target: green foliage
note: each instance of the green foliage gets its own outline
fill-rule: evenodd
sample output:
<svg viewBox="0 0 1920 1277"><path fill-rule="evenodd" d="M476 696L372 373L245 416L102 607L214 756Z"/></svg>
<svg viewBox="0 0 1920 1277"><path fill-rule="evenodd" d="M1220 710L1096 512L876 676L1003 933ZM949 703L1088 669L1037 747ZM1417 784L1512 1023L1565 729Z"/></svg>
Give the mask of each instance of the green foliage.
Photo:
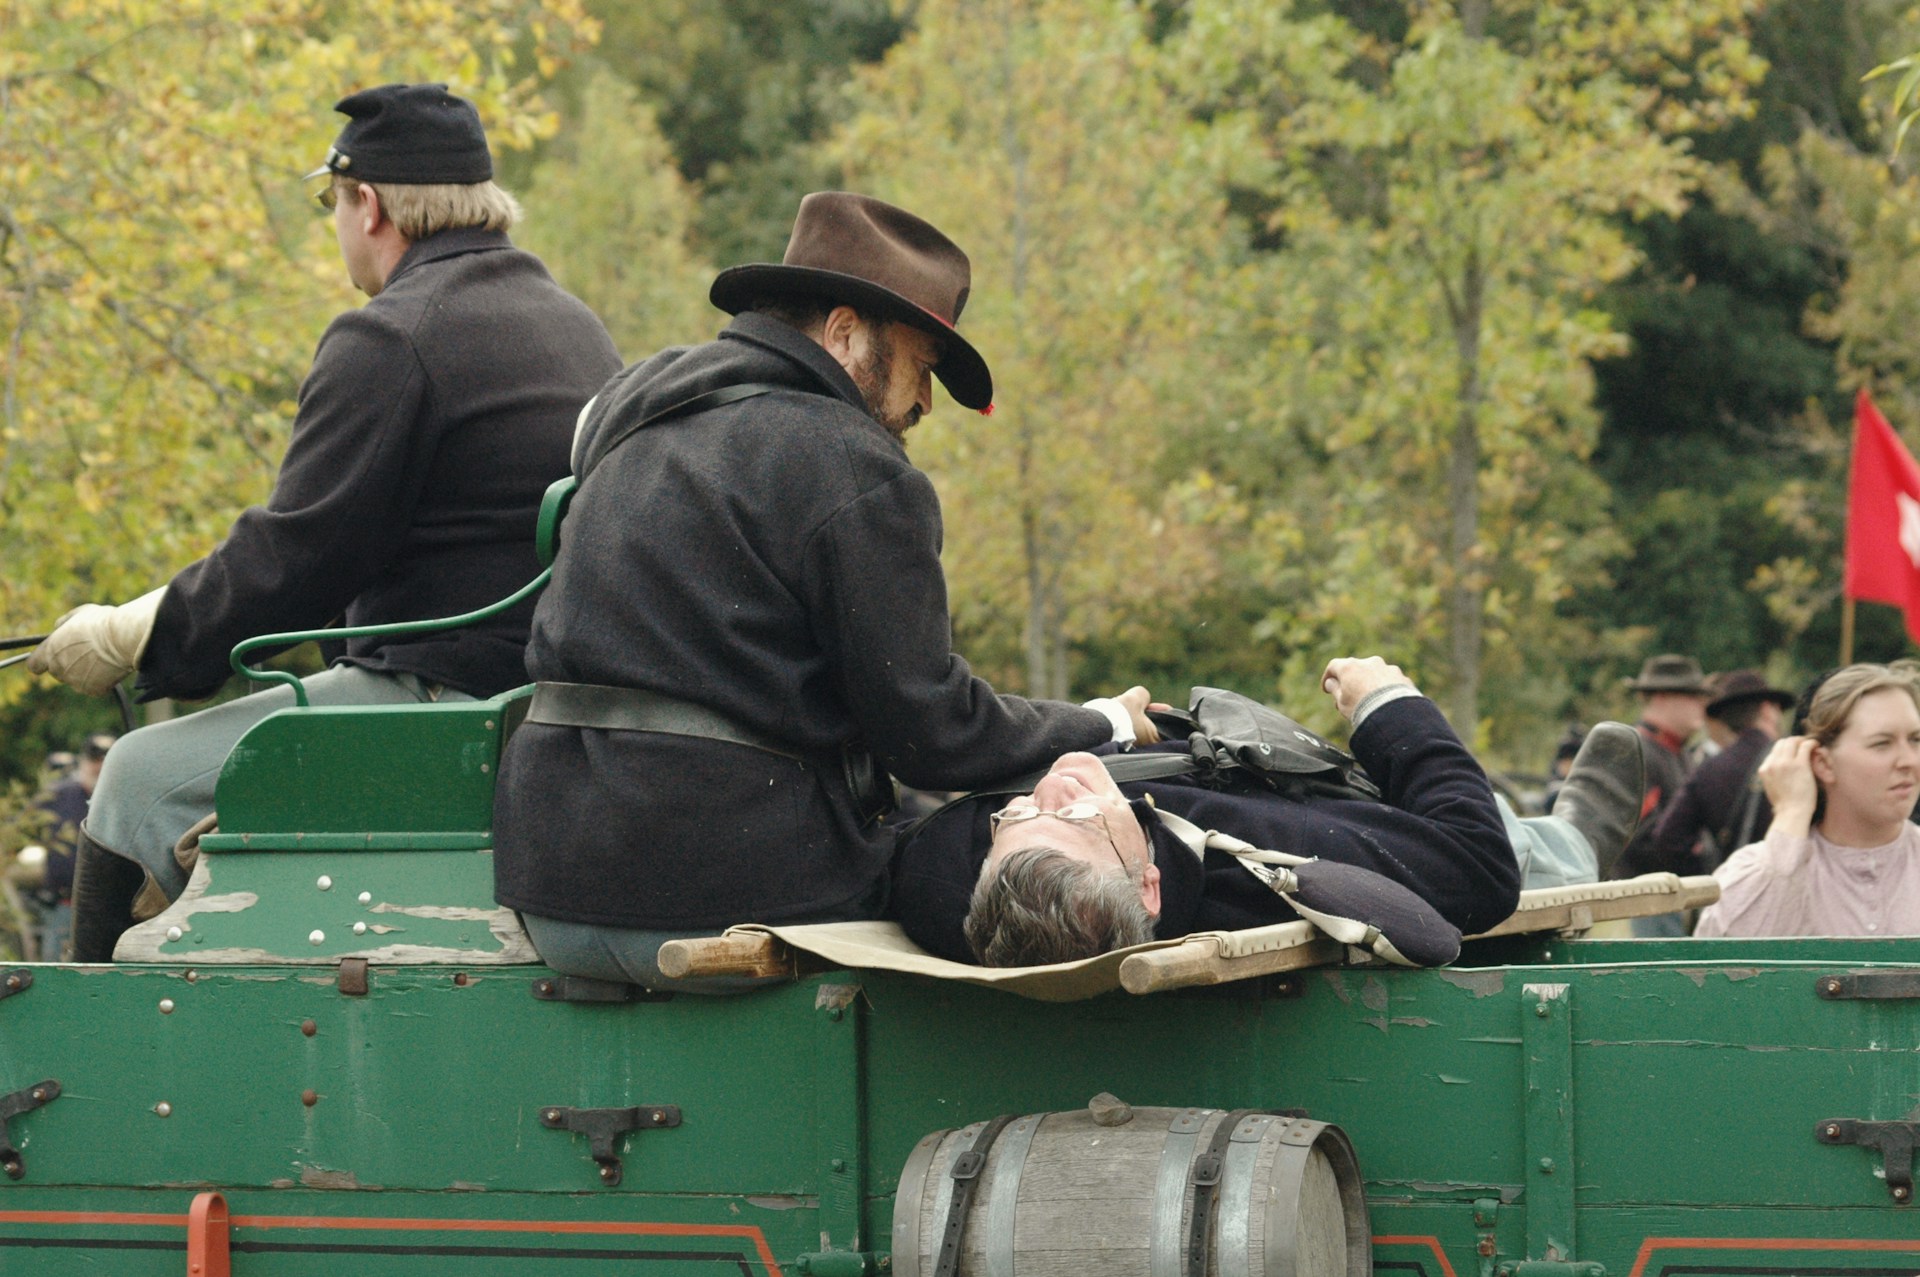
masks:
<svg viewBox="0 0 1920 1277"><path fill-rule="evenodd" d="M876 60L901 37L916 6L881 0L649 0L645 3L594 4L606 27L594 64L626 80L656 112L660 130L671 145L682 176L700 189L695 222L707 257L722 264L779 259L801 195L831 185L834 171L810 145L828 132L842 109L839 92L853 66Z"/></svg>
<svg viewBox="0 0 1920 1277"><path fill-rule="evenodd" d="M707 340L722 317L704 301L714 269L696 256L691 244L699 201L679 173L651 106L641 102L633 89L604 69L596 69L585 82L571 127L545 150L530 176L525 200L532 211L516 240L541 256L560 282L597 312L626 358L640 358L662 347Z"/></svg>
<svg viewBox="0 0 1920 1277"><path fill-rule="evenodd" d="M1617 679L1655 649L1797 677L1832 660L1851 390L1869 385L1898 429L1920 439L1918 201L1906 157L1886 164L1920 80L1861 86L1860 75L1920 44L1907 0L763 0L487 0L394 7L246 0L53 0L8 8L0 58L0 630L36 631L77 601L131 598L206 550L270 481L314 340L331 314L356 300L297 182L337 125L326 106L348 89L389 79L448 79L479 102L529 219L518 236L603 315L628 359L709 336L722 320L704 301L715 268L778 256L803 191L845 185L898 200L952 233L976 264L965 328L995 367L1000 406L986 419L945 404L910 440L942 491L958 647L999 683L1059 695L1208 681L1269 698L1331 728L1317 674L1329 656L1378 651L1407 666L1497 758L1543 752L1561 717L1627 713ZM0 776L22 777L58 739L112 710L0 680ZM1896 613L1861 613L1862 656L1905 651Z"/></svg>
<svg viewBox="0 0 1920 1277"><path fill-rule="evenodd" d="M1215 570L1205 534L1220 492L1202 477L1166 477L1159 466L1166 423L1209 416L1214 405L1213 290L1228 274L1230 249L1217 175L1230 161L1224 131L1186 125L1154 72L1155 53L1134 6L1121 0L930 0L918 8L916 30L852 88L850 118L830 150L851 185L912 205L966 247L976 266L964 327L995 368L998 405L988 418L953 409L936 414L912 436L914 456L939 482L948 517L947 564L956 620L972 655L1003 679L1022 663L1025 677L1008 680L1038 694L1065 696L1075 684L1068 651L1086 642L1138 643L1170 626Z"/></svg>

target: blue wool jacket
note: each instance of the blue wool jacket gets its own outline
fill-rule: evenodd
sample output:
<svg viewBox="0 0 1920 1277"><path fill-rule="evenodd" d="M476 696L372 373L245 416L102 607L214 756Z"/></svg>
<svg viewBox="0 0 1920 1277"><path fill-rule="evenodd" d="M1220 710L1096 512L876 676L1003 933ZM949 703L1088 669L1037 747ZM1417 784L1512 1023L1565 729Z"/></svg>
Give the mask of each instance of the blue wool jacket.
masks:
<svg viewBox="0 0 1920 1277"><path fill-rule="evenodd" d="M1416 892L1465 935L1483 931L1510 915L1517 903L1521 880L1516 858L1486 776L1431 700L1413 696L1383 704L1354 732L1350 747L1382 790L1384 801L1315 798L1297 801L1266 792L1219 792L1191 778L1121 784L1152 843L1154 859L1162 874L1162 909L1155 936L1165 939L1199 931L1249 928L1294 919L1294 911L1228 854L1210 850L1200 861L1156 821L1142 799L1149 795L1159 808L1266 849L1357 865L1385 875ZM969 899L990 845L989 815L1005 798L958 803L932 818L906 842L894 868L893 915L920 946L951 961L972 962L962 929ZM1184 742L1148 748L1183 752Z"/></svg>

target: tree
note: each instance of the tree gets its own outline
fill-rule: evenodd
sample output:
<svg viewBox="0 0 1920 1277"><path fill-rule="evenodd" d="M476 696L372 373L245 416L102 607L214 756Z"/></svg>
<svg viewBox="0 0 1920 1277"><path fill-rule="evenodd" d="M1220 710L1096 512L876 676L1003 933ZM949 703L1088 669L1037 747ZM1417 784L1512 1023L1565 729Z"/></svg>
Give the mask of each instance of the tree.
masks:
<svg viewBox="0 0 1920 1277"><path fill-rule="evenodd" d="M1162 86L1139 6L1119 0L929 0L918 8L914 32L856 82L849 118L831 146L850 186L892 198L939 225L972 255L975 279L963 326L994 367L998 402L991 417L939 411L912 436L915 457L938 481L949 516L948 574L967 651L1004 673L1018 651L1030 694L1065 697L1074 684L1074 648L1098 637L1168 626L1214 571L1204 526L1216 489L1160 468L1167 423L1208 411L1214 367L1207 325L1230 260L1221 178L1224 138L1180 117Z"/></svg>
<svg viewBox="0 0 1920 1277"><path fill-rule="evenodd" d="M692 187L681 177L652 110L626 84L604 69L596 69L586 81L571 127L546 148L531 175L527 193L528 220L517 239L542 256L559 281L599 314L625 357L639 359L664 346L707 340L720 317L705 299L714 272L691 248L699 205Z"/></svg>
<svg viewBox="0 0 1920 1277"><path fill-rule="evenodd" d="M595 29L575 0L488 0L468 5L316 7L291 0L195 0L158 6L130 0L61 0L11 8L0 64L0 318L5 354L0 414L0 629L31 632L82 600L120 601L150 587L211 547L243 503L263 497L281 452L299 379L327 317L353 301L328 233L295 178L318 161L340 120L325 108L353 88L399 79L447 79L478 103L497 147L524 147L553 124L538 86Z"/></svg>
<svg viewBox="0 0 1920 1277"><path fill-rule="evenodd" d="M1268 174L1243 202L1272 247L1264 377L1292 394L1265 414L1265 430L1300 438L1327 464L1275 488L1287 497L1268 517L1272 535L1318 554L1275 609L1273 630L1394 636L1446 694L1452 718L1468 735L1481 725L1483 677L1489 666L1527 684L1586 634L1568 633L1560 609L1578 583L1596 576L1611 541L1604 488L1584 471L1595 437L1591 361L1623 348L1594 294L1637 262L1622 220L1656 211L1677 213L1703 174L1683 136L1746 109L1746 88L1761 70L1745 44L1739 0L1603 0L1547 6L1488 0L1406 5L1404 26L1364 31L1339 19L1249 0L1194 5L1182 40L1194 110L1249 116L1271 160ZM1291 677L1317 675L1317 661L1301 658Z"/></svg>

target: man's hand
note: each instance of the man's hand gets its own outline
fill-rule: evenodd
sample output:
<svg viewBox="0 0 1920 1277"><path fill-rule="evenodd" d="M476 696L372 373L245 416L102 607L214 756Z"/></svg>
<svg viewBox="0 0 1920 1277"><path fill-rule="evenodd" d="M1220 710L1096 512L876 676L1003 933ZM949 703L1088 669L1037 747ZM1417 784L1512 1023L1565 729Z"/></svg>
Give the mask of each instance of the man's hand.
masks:
<svg viewBox="0 0 1920 1277"><path fill-rule="evenodd" d="M104 696L137 667L152 633L159 605L167 587L160 588L120 606L84 605L63 616L54 631L35 650L26 665L34 673L49 674L86 695Z"/></svg>
<svg viewBox="0 0 1920 1277"><path fill-rule="evenodd" d="M1805 736L1787 736L1776 741L1758 769L1758 774L1773 812L1772 827L1791 837L1805 837L1809 833L1819 794L1818 784L1812 769L1813 755L1818 746L1813 738Z"/></svg>
<svg viewBox="0 0 1920 1277"><path fill-rule="evenodd" d="M1147 716L1147 710L1154 706L1148 689L1143 686L1135 686L1114 698L1127 712L1132 722L1136 745L1157 744L1161 739L1158 729Z"/></svg>
<svg viewBox="0 0 1920 1277"><path fill-rule="evenodd" d="M1329 662L1322 676L1322 687L1334 700L1336 707L1343 717L1351 719L1355 710L1367 696L1383 687L1398 685L1413 686L1412 682L1398 666L1386 663L1381 657L1372 656L1364 658L1337 658Z"/></svg>

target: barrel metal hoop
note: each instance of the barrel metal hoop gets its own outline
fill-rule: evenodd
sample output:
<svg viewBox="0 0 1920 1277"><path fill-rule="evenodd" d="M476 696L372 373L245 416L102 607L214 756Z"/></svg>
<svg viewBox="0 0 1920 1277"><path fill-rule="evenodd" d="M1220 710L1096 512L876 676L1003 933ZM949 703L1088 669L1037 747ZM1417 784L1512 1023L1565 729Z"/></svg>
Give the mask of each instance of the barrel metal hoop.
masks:
<svg viewBox="0 0 1920 1277"><path fill-rule="evenodd" d="M1265 1233L1265 1272L1271 1277L1292 1277L1297 1272L1298 1208L1304 1189L1306 1171L1316 1148L1329 1161L1340 1195L1348 1247L1347 1277L1369 1277L1372 1271L1370 1222L1367 1215L1363 1183L1353 1146L1341 1128L1324 1122L1295 1119L1281 1135L1270 1182Z"/></svg>
<svg viewBox="0 0 1920 1277"><path fill-rule="evenodd" d="M1180 1226L1196 1145L1206 1118L1214 1110L1190 1108L1180 1111L1169 1125L1169 1134L1163 1146L1156 1182L1150 1243L1150 1277L1182 1277L1182 1236Z"/></svg>
<svg viewBox="0 0 1920 1277"><path fill-rule="evenodd" d="M1269 1128L1277 1119L1270 1115L1250 1115L1236 1124L1225 1151L1222 1181L1218 1189L1219 1213L1216 1242L1218 1271L1223 1274L1246 1274L1254 1271L1250 1263L1253 1177L1261 1146Z"/></svg>
<svg viewBox="0 0 1920 1277"><path fill-rule="evenodd" d="M997 1142L999 1154L992 1183L980 1208L985 1235L986 1277L1015 1277L1015 1222L1024 1166L1045 1114L1034 1114L1021 1117L1005 1130Z"/></svg>
<svg viewBox="0 0 1920 1277"><path fill-rule="evenodd" d="M1194 1187L1184 1277L1206 1277L1216 1192L1220 1179L1223 1155L1236 1127L1255 1110L1241 1109L1224 1114L1214 1129L1207 1148L1195 1161L1190 1181Z"/></svg>
<svg viewBox="0 0 1920 1277"><path fill-rule="evenodd" d="M994 1142L1006 1126L1015 1120L1015 1115L1003 1114L987 1122L974 1139L969 1149L955 1158L950 1171L952 1194L943 1230L941 1247L933 1277L956 1277L967 1213L974 1186Z"/></svg>
<svg viewBox="0 0 1920 1277"><path fill-rule="evenodd" d="M921 1257L920 1248L921 1212L928 1177L940 1144L950 1132L943 1130L930 1133L916 1145L903 1168L896 1193L891 1235L894 1277L921 1277Z"/></svg>

